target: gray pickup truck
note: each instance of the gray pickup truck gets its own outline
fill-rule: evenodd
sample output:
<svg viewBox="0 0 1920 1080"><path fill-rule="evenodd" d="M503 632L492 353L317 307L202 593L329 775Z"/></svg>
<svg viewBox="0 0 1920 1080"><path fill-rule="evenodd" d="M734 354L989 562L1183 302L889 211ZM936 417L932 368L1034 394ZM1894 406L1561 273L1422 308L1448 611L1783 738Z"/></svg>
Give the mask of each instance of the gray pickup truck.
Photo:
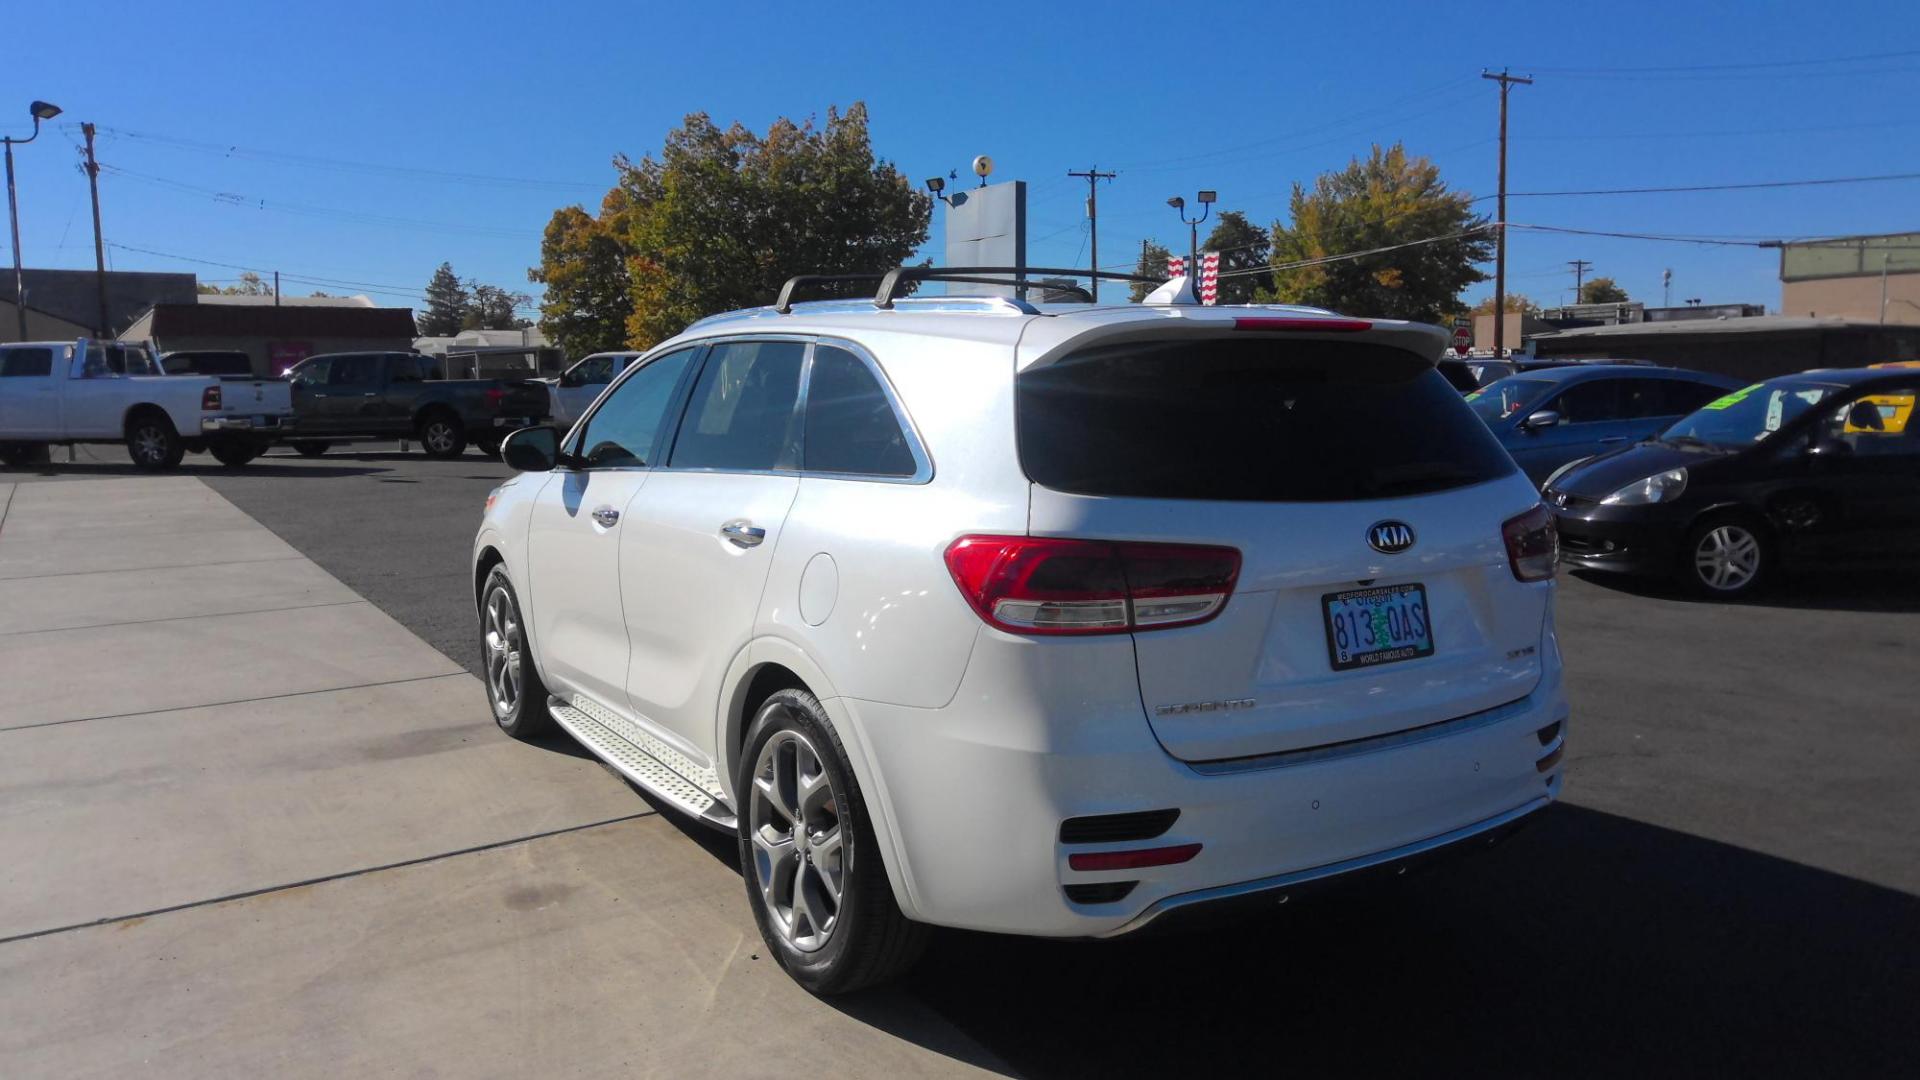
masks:
<svg viewBox="0 0 1920 1080"><path fill-rule="evenodd" d="M470 443L489 455L498 454L500 443L514 430L542 422L549 414L548 386L537 381L496 379L448 380L438 359L411 352L328 353L307 358L288 372L300 437L287 441L305 456L318 456L335 443L355 439L417 439L430 457L457 458Z"/></svg>

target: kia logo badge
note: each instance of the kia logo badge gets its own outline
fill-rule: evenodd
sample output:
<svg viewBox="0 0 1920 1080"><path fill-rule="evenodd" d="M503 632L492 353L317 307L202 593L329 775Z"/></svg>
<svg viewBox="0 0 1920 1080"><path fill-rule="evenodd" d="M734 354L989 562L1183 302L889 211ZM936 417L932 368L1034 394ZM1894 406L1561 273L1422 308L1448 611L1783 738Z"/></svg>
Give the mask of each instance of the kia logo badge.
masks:
<svg viewBox="0 0 1920 1080"><path fill-rule="evenodd" d="M1410 526L1400 521L1388 520L1373 524L1367 531L1367 539L1370 546L1383 554L1396 554L1406 551L1415 544L1415 534Z"/></svg>

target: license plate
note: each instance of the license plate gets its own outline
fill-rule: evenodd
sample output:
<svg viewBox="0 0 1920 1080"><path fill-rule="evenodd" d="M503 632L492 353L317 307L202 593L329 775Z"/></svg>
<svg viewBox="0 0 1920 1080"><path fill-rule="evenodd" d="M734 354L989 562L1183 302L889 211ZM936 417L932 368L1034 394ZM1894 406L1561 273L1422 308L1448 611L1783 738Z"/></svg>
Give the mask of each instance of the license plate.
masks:
<svg viewBox="0 0 1920 1080"><path fill-rule="evenodd" d="M1333 670L1340 671L1429 656L1434 652L1427 599L1423 584L1416 583L1350 590L1322 596L1328 647Z"/></svg>

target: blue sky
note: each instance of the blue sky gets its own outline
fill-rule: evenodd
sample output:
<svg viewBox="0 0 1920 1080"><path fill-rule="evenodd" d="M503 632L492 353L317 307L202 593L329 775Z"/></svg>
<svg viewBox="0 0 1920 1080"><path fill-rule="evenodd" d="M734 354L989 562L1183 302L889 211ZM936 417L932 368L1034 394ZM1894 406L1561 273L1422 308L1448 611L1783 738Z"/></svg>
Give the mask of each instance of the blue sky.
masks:
<svg viewBox="0 0 1920 1080"><path fill-rule="evenodd" d="M76 168L77 121L100 124L103 214L114 268L192 270L214 280L239 274L179 256L388 288L377 299L407 305L442 259L464 275L522 290L550 211L572 201L593 207L612 180L611 155L649 153L688 111L755 126L865 99L878 151L918 181L991 153L1000 179L1028 179L1033 263L1084 265L1084 184L1063 173L1092 166L1121 173L1100 191L1102 262L1129 264L1143 236L1182 248L1186 236L1164 200L1206 186L1262 224L1285 217L1290 186L1393 139L1435 159L1454 188L1494 192L1497 89L1478 72L1506 65L1539 81L1512 92L1511 191L1724 183L1920 172L1920 5L1905 3L1687 5L1333 4L1163 5L494 3L277 5L66 3L15 6L8 61L0 71L0 131L25 136L26 102L41 97L67 110L34 144L16 149L28 266L92 266L85 179ZM1745 238L1920 230L1920 181L1781 190L1512 200L1511 221L1588 229ZM1571 259L1584 258L1639 298L1659 302L1661 270L1674 270L1674 297L1778 304L1777 255L1765 250L1513 232L1508 287L1550 304L1568 298ZM370 291L307 281L286 290Z"/></svg>

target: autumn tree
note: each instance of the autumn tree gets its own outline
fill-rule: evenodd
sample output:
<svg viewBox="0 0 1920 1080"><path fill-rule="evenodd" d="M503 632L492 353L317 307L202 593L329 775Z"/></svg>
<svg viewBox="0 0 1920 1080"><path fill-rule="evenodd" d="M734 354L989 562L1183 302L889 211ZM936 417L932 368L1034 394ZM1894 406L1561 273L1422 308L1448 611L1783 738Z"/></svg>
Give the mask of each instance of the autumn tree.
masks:
<svg viewBox="0 0 1920 1080"><path fill-rule="evenodd" d="M1135 275L1162 278L1167 277L1169 250L1155 241L1149 240L1143 242L1141 257L1134 270ZM1131 285L1130 299L1136 303L1141 301L1157 286L1146 282L1136 282Z"/></svg>
<svg viewBox="0 0 1920 1080"><path fill-rule="evenodd" d="M1449 190L1428 158L1409 156L1402 144L1383 149L1376 144L1367 160L1353 159L1345 169L1321 174L1311 189L1296 182L1290 201L1290 223L1275 222L1272 232L1273 287L1260 298L1329 308L1360 314L1431 322L1462 309L1460 291L1487 277L1475 267L1493 256L1488 220L1474 212L1470 195ZM1378 252L1353 258L1329 259L1362 252Z"/></svg>
<svg viewBox="0 0 1920 1080"><path fill-rule="evenodd" d="M627 344L642 348L672 335L699 318L722 311L770 303L785 279L804 273L877 272L903 263L927 239L932 203L892 164L873 156L865 105L856 101L844 114L830 108L823 126L780 118L762 136L737 123L723 130L704 113L692 114L668 136L659 158L619 159L620 237L626 251L632 308L627 320Z"/></svg>
<svg viewBox="0 0 1920 1080"><path fill-rule="evenodd" d="M556 210L543 235L540 266L528 271L529 281L545 286L539 325L545 336L568 355L576 357L625 346L628 322L633 310L626 252L618 234L623 201L616 192L603 203L601 216L596 218L577 205Z"/></svg>
<svg viewBox="0 0 1920 1080"><path fill-rule="evenodd" d="M519 309L531 304L531 297L524 293L510 291L501 287L475 281L465 284L470 299L461 319L461 330L508 330L525 328L532 325L531 321L520 316Z"/></svg>
<svg viewBox="0 0 1920 1080"><path fill-rule="evenodd" d="M1257 291L1271 287L1270 275L1260 271L1268 265L1271 245L1269 234L1259 226L1252 223L1243 212L1222 211L1202 250L1220 252L1217 304L1244 304L1253 302Z"/></svg>
<svg viewBox="0 0 1920 1080"><path fill-rule="evenodd" d="M223 287L207 283L198 283L196 288L197 294L206 295L272 296L274 291L273 286L262 278L259 273L252 271L243 271L234 285Z"/></svg>
<svg viewBox="0 0 1920 1080"><path fill-rule="evenodd" d="M459 333L471 304L471 297L466 286L454 272L449 263L443 262L432 276L425 290L426 309L416 318L421 336L449 337Z"/></svg>
<svg viewBox="0 0 1920 1080"><path fill-rule="evenodd" d="M1508 313L1518 313L1538 316L1541 310L1540 306L1524 294L1509 292L1504 295L1504 310ZM1494 298L1490 295L1481 300L1472 307L1471 313L1476 315L1491 314L1494 309Z"/></svg>
<svg viewBox="0 0 1920 1080"><path fill-rule="evenodd" d="M1578 299L1580 303L1600 304L1605 303L1625 303L1629 298L1625 290L1619 287L1611 277L1599 276L1586 281L1579 290Z"/></svg>

